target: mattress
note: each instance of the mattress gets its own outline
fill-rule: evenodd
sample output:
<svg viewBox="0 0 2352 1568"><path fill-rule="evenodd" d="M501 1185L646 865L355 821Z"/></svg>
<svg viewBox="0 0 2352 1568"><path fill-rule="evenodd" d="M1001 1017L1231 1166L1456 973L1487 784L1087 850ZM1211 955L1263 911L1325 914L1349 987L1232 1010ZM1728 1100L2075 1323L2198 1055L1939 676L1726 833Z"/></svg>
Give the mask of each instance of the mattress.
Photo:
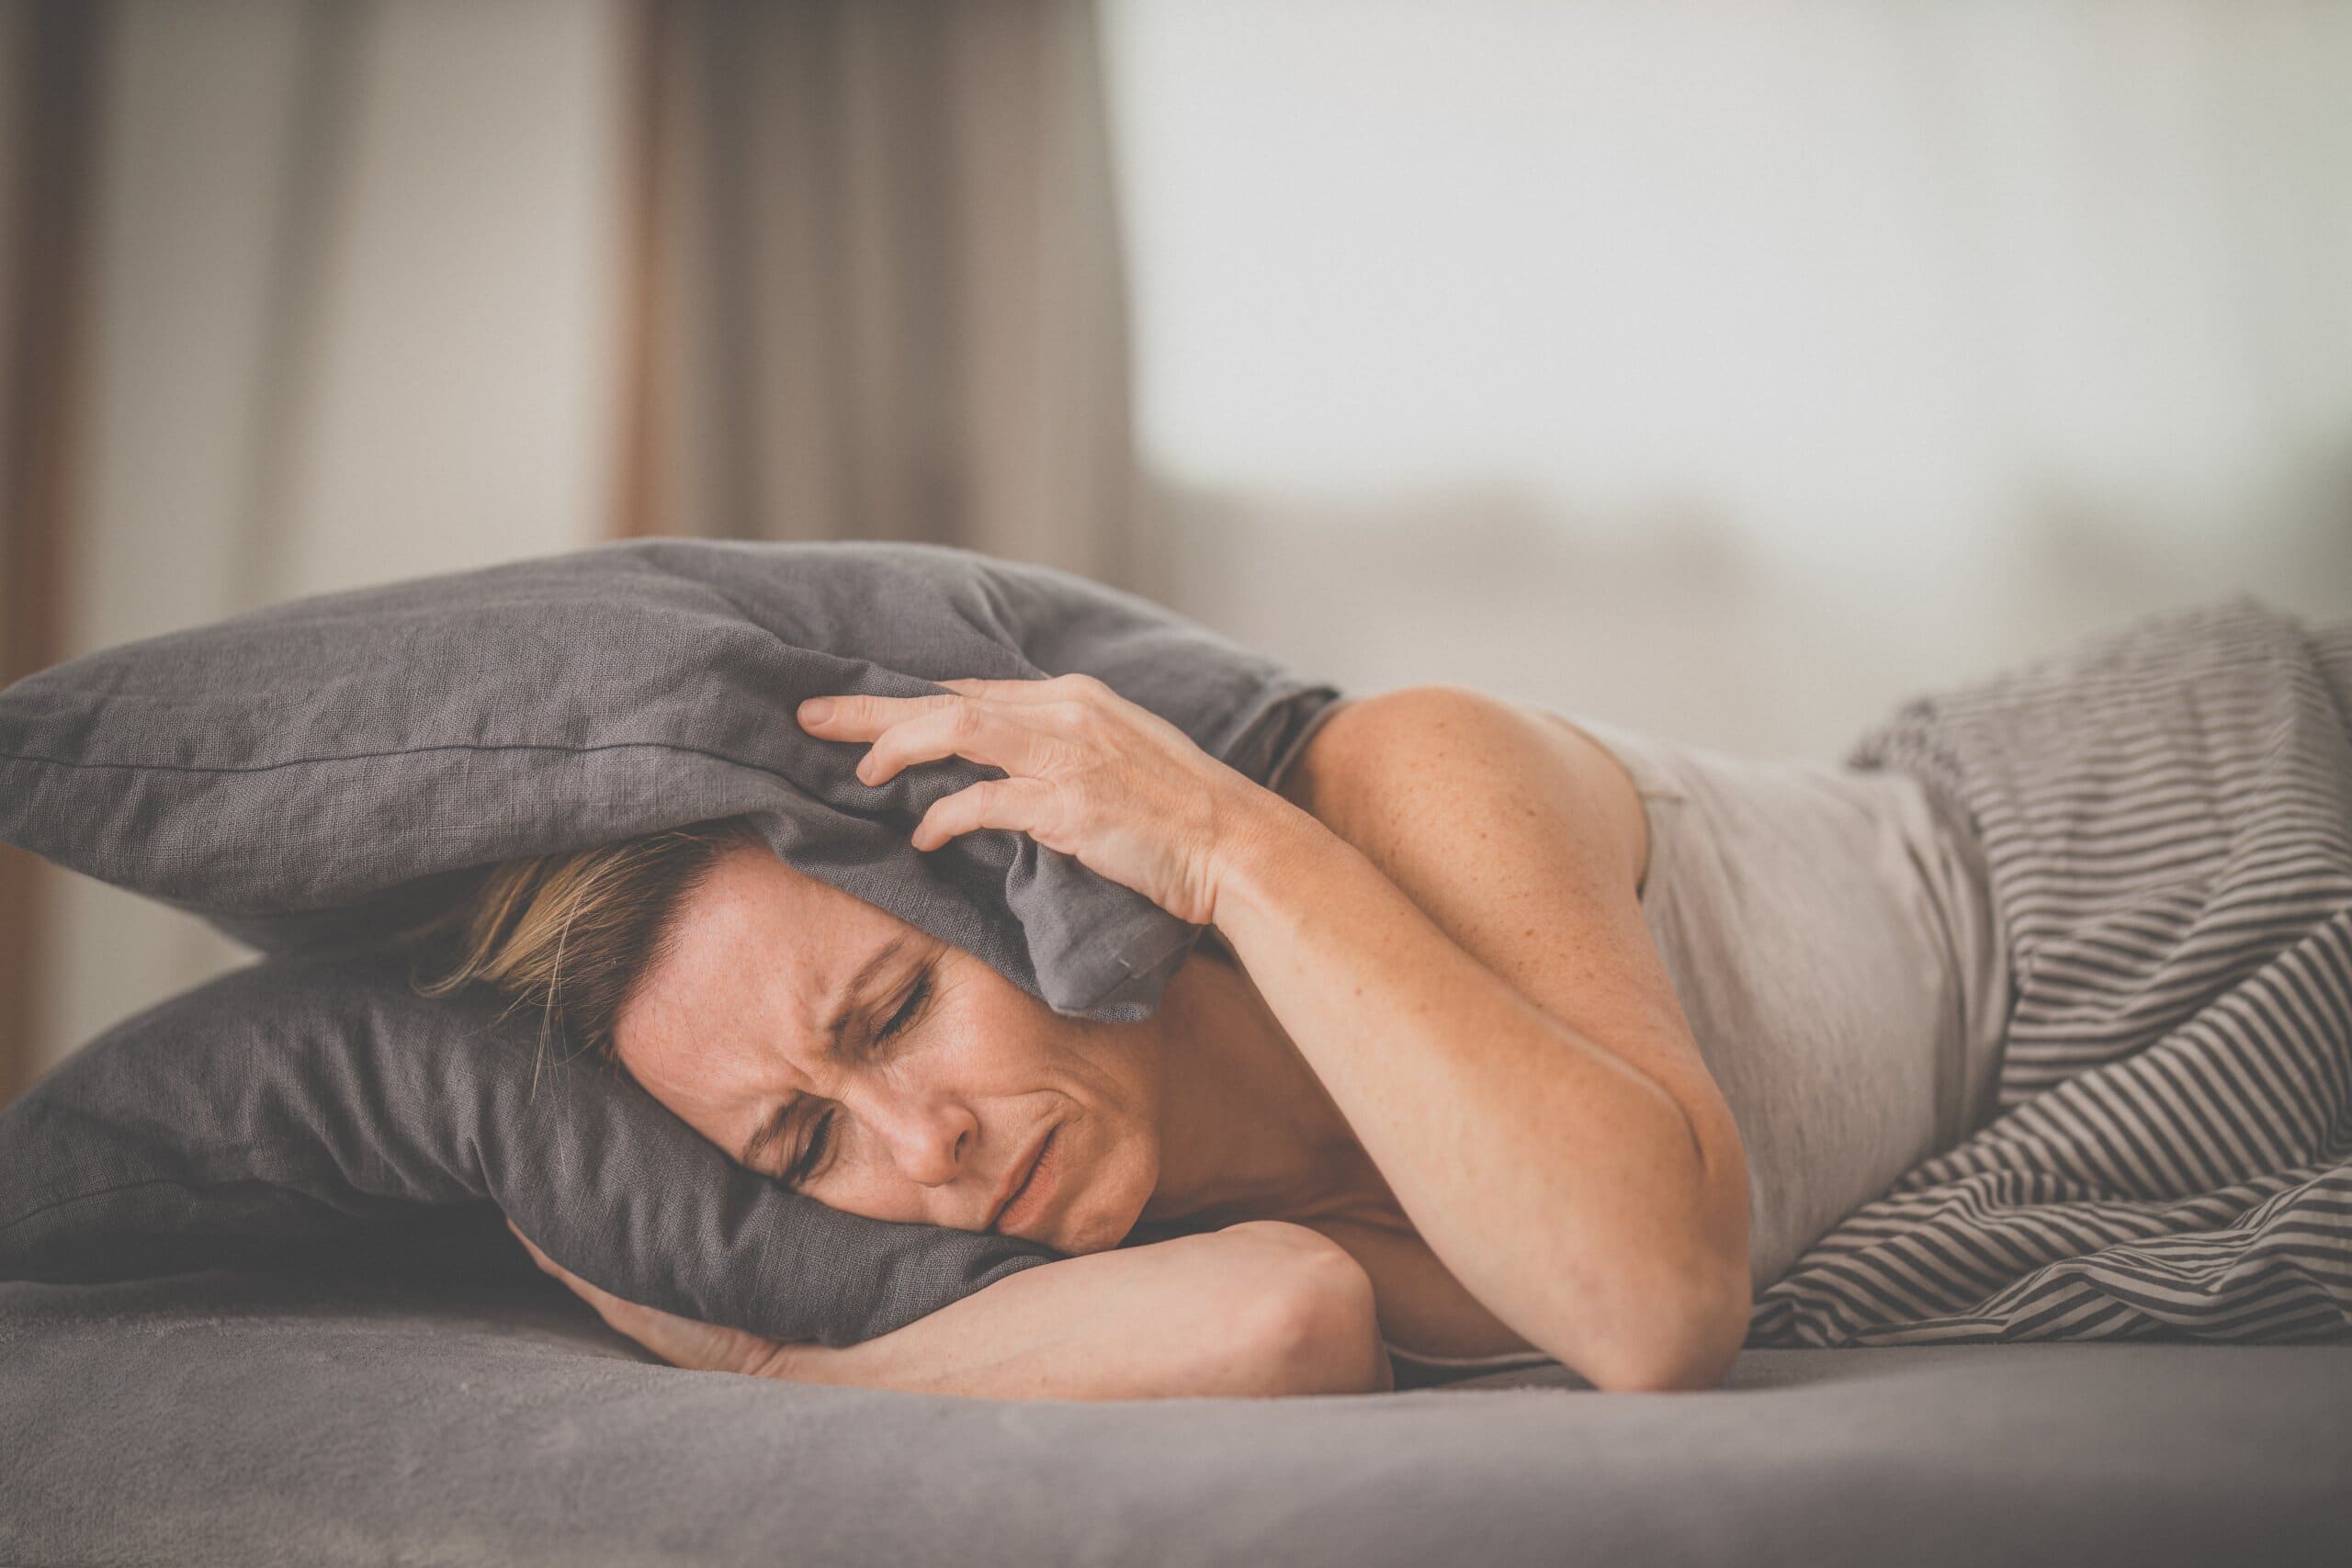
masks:
<svg viewBox="0 0 2352 1568"><path fill-rule="evenodd" d="M1643 1563L2342 1562L2352 1560L2352 1347L2121 1343L1747 1352L1718 1393L1600 1395L1554 1364L1372 1397L1103 1404L985 1402L783 1383L654 1364L527 1265L485 1224L436 1218L272 1262L113 1285L0 1285L0 1562L11 1564L273 1563L1213 1564Z"/></svg>

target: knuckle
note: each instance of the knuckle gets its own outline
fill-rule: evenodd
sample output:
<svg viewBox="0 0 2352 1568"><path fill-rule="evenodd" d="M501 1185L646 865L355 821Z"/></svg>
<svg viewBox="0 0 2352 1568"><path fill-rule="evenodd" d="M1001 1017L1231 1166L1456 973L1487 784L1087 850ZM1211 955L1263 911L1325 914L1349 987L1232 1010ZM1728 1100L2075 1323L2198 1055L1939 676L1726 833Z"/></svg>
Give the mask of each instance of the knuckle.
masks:
<svg viewBox="0 0 2352 1568"><path fill-rule="evenodd" d="M1079 818L1064 794L1048 789L1036 792L1030 795L1025 815L1029 831L1045 843L1074 849L1083 837L1079 830Z"/></svg>
<svg viewBox="0 0 2352 1568"><path fill-rule="evenodd" d="M995 781L983 781L967 786L940 803L947 819L966 830L985 825L1000 815L1001 804Z"/></svg>

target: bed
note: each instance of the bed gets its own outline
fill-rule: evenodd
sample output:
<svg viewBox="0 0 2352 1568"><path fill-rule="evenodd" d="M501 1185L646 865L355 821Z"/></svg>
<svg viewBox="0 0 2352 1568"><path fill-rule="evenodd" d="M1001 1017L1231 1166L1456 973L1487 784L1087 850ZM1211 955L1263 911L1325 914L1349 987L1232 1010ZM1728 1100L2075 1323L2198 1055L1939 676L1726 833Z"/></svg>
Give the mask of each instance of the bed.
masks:
<svg viewBox="0 0 2352 1568"><path fill-rule="evenodd" d="M652 1363L521 1259L489 1214L438 1211L289 1258L168 1278L103 1285L0 1284L0 1562L14 1565L447 1563L1133 1564L1716 1563L2341 1563L2352 1560L2352 1345L2058 1344L1746 1352L1720 1393L1602 1396L1555 1364L1375 1397L1102 1404L964 1401L689 1372Z"/></svg>
<svg viewBox="0 0 2352 1568"><path fill-rule="evenodd" d="M18 1279L0 1284L0 1565L448 1563L1618 1563L2352 1562L2352 1343L2344 1343L2352 996L2352 838L2344 833L2352 639L2316 640L2251 603L2183 614L2058 662L1908 706L1856 757L1917 769L1980 821L2018 928L2013 1111L1853 1216L1769 1293L1753 1328L1786 1342L1963 1335L1972 1342L1750 1350L1711 1394L1599 1395L1553 1364L1368 1398L1006 1404L786 1384L653 1364L528 1264L481 1197L566 1215L605 1280L686 1291L673 1311L737 1291L741 1327L805 1294L865 1298L888 1269L833 1266L854 1219L811 1203L788 1224L715 1229L753 1179L679 1127L592 1100L575 1123L452 1010L444 1029L311 1027L314 994L374 1022L404 977L367 993L290 955L399 921L374 901L483 863L743 811L807 809L874 851L872 901L951 941L972 921L989 961L1069 1010L1146 1003L1191 934L1138 897L1009 845L939 887L904 880L900 819L958 781L860 817L842 756L714 753L704 721L780 748L779 697L832 692L850 652L900 693L946 676L1099 671L1193 713L1211 751L1268 781L1337 696L1134 600L926 547L735 546L665 541L299 604L62 666L9 689L17 728L1 734L0 838L287 943L282 1014L225 980L228 1012L193 993L99 1043L24 1098L0 1124L0 1173L14 1171ZM2074 807L2131 798L2136 766L2176 732L2221 795L2192 869L2167 859L2144 888L2130 857L2068 887L2105 901L2052 928L2034 868L2069 868L2089 838ZM2120 919L2144 961L2103 998L2123 1028L2085 1028L2069 960L2109 974ZM2209 1093L2160 1095L2185 1060Z"/></svg>

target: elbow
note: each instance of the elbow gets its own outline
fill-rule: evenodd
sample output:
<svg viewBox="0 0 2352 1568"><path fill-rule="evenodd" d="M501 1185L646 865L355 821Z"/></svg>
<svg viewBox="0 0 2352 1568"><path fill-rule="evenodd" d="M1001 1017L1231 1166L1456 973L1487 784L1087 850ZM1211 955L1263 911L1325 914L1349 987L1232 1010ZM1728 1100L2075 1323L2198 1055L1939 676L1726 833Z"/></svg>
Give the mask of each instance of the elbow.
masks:
<svg viewBox="0 0 2352 1568"><path fill-rule="evenodd" d="M1744 1345L1752 1306L1751 1284L1744 1260L1736 1267L1726 1265L1710 1269L1700 1282L1668 1293L1665 1303L1644 1314L1639 1327L1587 1354L1577 1368L1599 1391L1634 1393L1702 1392L1718 1387Z"/></svg>
<svg viewBox="0 0 2352 1568"><path fill-rule="evenodd" d="M1701 1392L1719 1387L1745 1343L1753 1309L1748 1215L1750 1200L1743 1149L1726 1108L1717 1107L1715 1139L1702 1136L1702 1122L1690 1122L1692 1141L1699 1152L1705 1193L1685 1225L1659 1227L1674 1239L1656 1241L1636 1295L1626 1300L1617 1320L1621 1327L1581 1371L1600 1390L1623 1392ZM1711 1162L1709 1149L1729 1152Z"/></svg>
<svg viewBox="0 0 2352 1568"><path fill-rule="evenodd" d="M1304 1395L1374 1393L1393 1389L1393 1372L1379 1329L1374 1290L1365 1270L1340 1246L1299 1226L1275 1225L1265 1228L1295 1234L1283 1242L1288 1255L1275 1288L1261 1293L1238 1334L1245 1376L1236 1392L1261 1395Z"/></svg>

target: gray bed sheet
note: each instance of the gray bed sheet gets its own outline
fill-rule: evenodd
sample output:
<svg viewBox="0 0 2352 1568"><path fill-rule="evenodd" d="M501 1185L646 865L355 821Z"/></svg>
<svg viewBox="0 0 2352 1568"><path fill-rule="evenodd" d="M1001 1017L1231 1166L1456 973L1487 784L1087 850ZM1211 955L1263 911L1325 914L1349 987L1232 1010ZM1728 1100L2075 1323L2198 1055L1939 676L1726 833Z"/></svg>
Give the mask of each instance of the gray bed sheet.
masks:
<svg viewBox="0 0 2352 1568"><path fill-rule="evenodd" d="M2352 1562L2352 1348L2125 1344L1747 1352L1721 1393L1603 1396L1553 1366L1378 1397L1106 1404L966 1401L687 1372L651 1362L477 1231L385 1235L275 1264L102 1286L0 1286L0 1562L15 1565L279 1563L1207 1564L1651 1563L1848 1564Z"/></svg>

